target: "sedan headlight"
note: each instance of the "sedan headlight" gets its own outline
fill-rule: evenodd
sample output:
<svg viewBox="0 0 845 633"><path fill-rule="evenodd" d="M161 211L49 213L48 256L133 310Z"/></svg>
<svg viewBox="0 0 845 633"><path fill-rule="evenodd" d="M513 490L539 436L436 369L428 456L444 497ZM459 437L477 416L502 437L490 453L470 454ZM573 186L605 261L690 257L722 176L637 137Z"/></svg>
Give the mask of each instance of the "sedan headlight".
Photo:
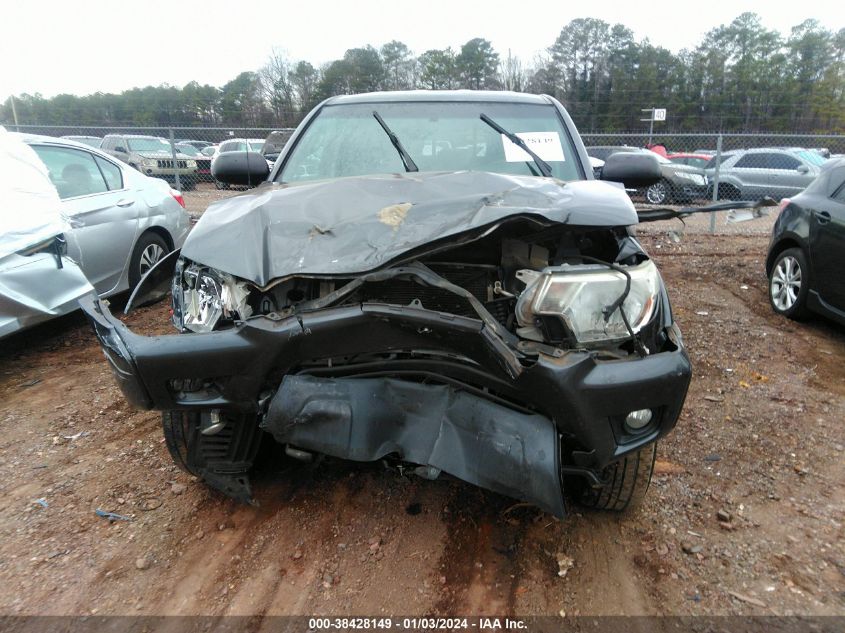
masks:
<svg viewBox="0 0 845 633"><path fill-rule="evenodd" d="M517 321L523 326L533 326L538 317L559 317L580 345L585 345L623 340L630 336L619 309L610 310L623 294L626 286L626 277L621 273L600 265L563 266L546 269L540 274L531 271L519 271L534 274L517 302L516 311ZM636 266L624 267L631 279L630 290L621 306L634 334L649 322L655 311L660 284L660 277L655 265L648 260Z"/></svg>

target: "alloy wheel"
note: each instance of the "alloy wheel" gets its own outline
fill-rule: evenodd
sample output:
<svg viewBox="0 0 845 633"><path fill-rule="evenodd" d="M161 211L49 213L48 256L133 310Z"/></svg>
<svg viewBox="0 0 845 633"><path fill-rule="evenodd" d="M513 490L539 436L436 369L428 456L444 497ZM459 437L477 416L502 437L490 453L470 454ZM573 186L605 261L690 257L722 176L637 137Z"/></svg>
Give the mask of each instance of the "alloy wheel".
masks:
<svg viewBox="0 0 845 633"><path fill-rule="evenodd" d="M646 191L646 198L649 203L654 204L662 204L666 202L669 196L668 186L665 181L661 181L648 187Z"/></svg>
<svg viewBox="0 0 845 633"><path fill-rule="evenodd" d="M141 255L139 264L140 276L143 277L154 265L160 261L165 253L164 249L159 244L151 243L143 251Z"/></svg>
<svg viewBox="0 0 845 633"><path fill-rule="evenodd" d="M802 278L801 264L793 257L788 255L779 260L772 274L770 289L772 301L776 308L781 311L787 311L795 305L801 288Z"/></svg>

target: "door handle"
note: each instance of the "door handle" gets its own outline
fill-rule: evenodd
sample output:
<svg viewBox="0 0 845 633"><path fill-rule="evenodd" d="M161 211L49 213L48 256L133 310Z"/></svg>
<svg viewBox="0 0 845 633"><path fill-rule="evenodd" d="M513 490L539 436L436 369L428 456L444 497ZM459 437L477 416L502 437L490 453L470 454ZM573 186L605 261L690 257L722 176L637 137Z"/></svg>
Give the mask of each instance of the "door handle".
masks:
<svg viewBox="0 0 845 633"><path fill-rule="evenodd" d="M119 200L116 204L116 206L121 207L127 207L131 206L134 202L134 200L126 198Z"/></svg>
<svg viewBox="0 0 845 633"><path fill-rule="evenodd" d="M826 224L831 221L831 216L829 212L823 211L816 211L816 219L819 224Z"/></svg>

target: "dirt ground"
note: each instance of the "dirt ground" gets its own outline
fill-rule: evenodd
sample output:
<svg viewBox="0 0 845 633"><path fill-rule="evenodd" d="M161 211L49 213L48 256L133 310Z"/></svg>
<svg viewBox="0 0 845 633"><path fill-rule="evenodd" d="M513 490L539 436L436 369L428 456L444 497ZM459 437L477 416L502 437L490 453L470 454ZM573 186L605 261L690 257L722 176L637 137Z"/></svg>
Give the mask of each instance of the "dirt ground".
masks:
<svg viewBox="0 0 845 633"><path fill-rule="evenodd" d="M679 426L659 447L656 474L645 505L635 514L615 515L578 510L562 521L531 507L448 478L430 482L372 465L327 460L317 468L279 459L266 461L252 481L259 507L242 506L215 493L173 466L164 444L157 413L129 410L84 319L77 313L1 342L0 366L0 614L431 614L570 615L641 614L845 614L845 330L819 318L800 325L775 316L767 304L763 266L771 219L719 229L716 235L706 233L706 219L696 218L677 241L667 231L680 223L660 223L641 228L642 240L661 268L694 366L694 378ZM169 333L167 306L157 305L125 318L131 327L142 333ZM195 215L222 193L205 186L185 197ZM95 514L97 508L127 517L112 522Z"/></svg>

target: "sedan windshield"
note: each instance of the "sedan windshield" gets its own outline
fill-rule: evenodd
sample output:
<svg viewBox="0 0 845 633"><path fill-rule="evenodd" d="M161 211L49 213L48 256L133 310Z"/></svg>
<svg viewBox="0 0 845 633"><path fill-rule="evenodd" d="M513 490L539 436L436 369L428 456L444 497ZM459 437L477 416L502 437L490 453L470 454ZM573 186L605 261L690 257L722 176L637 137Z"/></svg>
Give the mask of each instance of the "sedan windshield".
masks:
<svg viewBox="0 0 845 633"><path fill-rule="evenodd" d="M127 140L130 151L155 152L164 152L171 153L171 147L169 143L163 139L151 138L131 138Z"/></svg>
<svg viewBox="0 0 845 633"><path fill-rule="evenodd" d="M527 175L537 174L537 166L532 157L479 118L484 113L505 129L520 136L552 169L552 176L564 180L584 179L572 141L554 106L523 103L463 102L455 103L433 102L397 103L341 104L325 106L308 126L287 158L276 180L290 182L384 173L402 173L406 171L402 158L373 114L376 110L421 171L447 171L470 170Z"/></svg>

